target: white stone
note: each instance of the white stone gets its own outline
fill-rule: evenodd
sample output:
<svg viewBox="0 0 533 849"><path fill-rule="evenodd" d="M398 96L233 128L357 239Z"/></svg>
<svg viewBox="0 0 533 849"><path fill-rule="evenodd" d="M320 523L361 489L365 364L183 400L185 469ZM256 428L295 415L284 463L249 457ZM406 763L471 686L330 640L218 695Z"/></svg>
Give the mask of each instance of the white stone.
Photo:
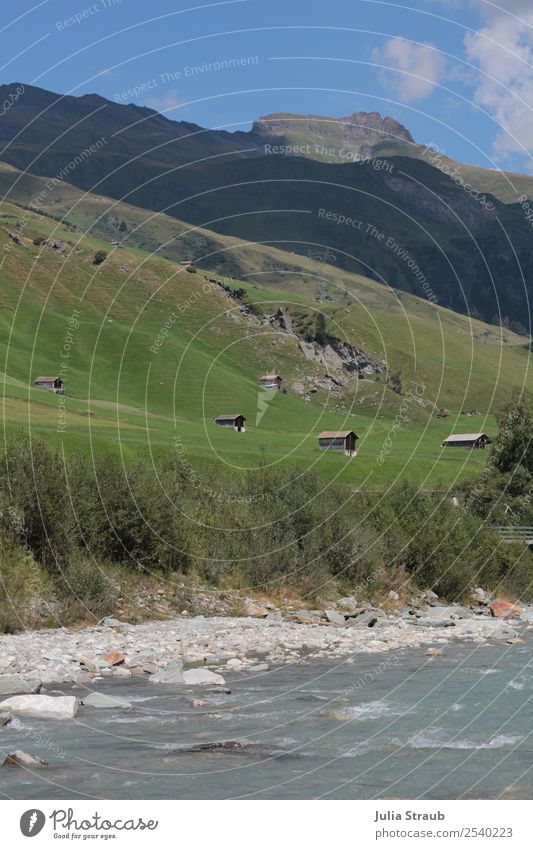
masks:
<svg viewBox="0 0 533 849"><path fill-rule="evenodd" d="M213 684L217 684L224 685L225 683L223 676L206 669L191 669L184 672L183 675L184 682L188 685Z"/></svg>
<svg viewBox="0 0 533 849"><path fill-rule="evenodd" d="M76 698L71 696L61 696L57 697L42 695L19 695L0 702L0 710L6 710L14 714L24 716L31 716L46 719L72 719L76 714L78 706L78 702Z"/></svg>

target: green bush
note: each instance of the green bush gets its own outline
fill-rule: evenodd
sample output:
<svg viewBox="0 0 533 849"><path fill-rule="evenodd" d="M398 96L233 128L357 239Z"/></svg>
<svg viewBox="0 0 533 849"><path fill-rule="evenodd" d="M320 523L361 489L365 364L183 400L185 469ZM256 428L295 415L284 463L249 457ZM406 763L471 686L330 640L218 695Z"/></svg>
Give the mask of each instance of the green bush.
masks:
<svg viewBox="0 0 533 849"><path fill-rule="evenodd" d="M107 258L107 252L103 250L98 250L95 254L93 258L93 264L95 265L99 265L103 263Z"/></svg>
<svg viewBox="0 0 533 849"><path fill-rule="evenodd" d="M106 572L101 565L78 554L62 572L56 582L61 603L61 621L64 623L89 617L97 620L115 611L120 588L117 582L113 579L111 570Z"/></svg>

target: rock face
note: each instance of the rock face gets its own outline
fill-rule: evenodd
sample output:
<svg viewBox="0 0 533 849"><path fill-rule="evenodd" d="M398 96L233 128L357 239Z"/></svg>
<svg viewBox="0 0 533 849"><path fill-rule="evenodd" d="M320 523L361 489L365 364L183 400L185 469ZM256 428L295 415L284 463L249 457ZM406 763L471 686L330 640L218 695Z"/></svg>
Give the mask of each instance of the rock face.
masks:
<svg viewBox="0 0 533 849"><path fill-rule="evenodd" d="M0 710L7 711L14 714L24 716L30 716L45 719L52 719L61 720L74 718L77 712L78 702L75 697L67 696L55 697L43 695L19 695L0 702Z"/></svg>
<svg viewBox="0 0 533 849"><path fill-rule="evenodd" d="M33 694L38 693L41 688L42 684L41 680L37 679L32 679L26 678L20 675L12 675L4 674L0 676L0 695L14 695Z"/></svg>
<svg viewBox="0 0 533 849"><path fill-rule="evenodd" d="M361 350L356 348L349 343L336 339L331 339L329 344L323 346L315 341L309 342L299 339L298 346L307 360L322 364L328 371L347 372L351 374L357 373L374 374L381 374L387 371L386 365L380 362Z"/></svg>
<svg viewBox="0 0 533 849"><path fill-rule="evenodd" d="M21 750L15 750L15 751L7 755L2 765L5 766L19 766L33 768L43 768L48 766L47 762L36 756L26 753Z"/></svg>
<svg viewBox="0 0 533 849"><path fill-rule="evenodd" d="M115 708L130 709L132 706L130 702L122 698L101 693L94 692L83 698L83 705L97 708L108 709Z"/></svg>
<svg viewBox="0 0 533 849"><path fill-rule="evenodd" d="M225 680L221 674L214 673L207 669L191 669L184 672L183 675L184 683L188 685L209 685L214 684L223 685L225 684Z"/></svg>

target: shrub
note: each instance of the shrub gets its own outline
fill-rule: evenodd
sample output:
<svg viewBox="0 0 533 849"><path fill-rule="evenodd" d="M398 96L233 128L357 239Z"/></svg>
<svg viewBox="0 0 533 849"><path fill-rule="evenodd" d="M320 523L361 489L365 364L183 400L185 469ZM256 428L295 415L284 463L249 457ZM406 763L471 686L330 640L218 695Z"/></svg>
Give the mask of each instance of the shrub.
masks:
<svg viewBox="0 0 533 849"><path fill-rule="evenodd" d="M111 571L105 572L102 566L80 555L76 555L58 577L56 582L61 601L62 612L61 616L62 622L75 621L81 618L93 617L97 620L115 611L120 589L118 583L114 580Z"/></svg>
<svg viewBox="0 0 533 849"><path fill-rule="evenodd" d="M103 263L107 258L107 252L103 250L98 250L95 254L93 258L93 264L95 265L99 265Z"/></svg>

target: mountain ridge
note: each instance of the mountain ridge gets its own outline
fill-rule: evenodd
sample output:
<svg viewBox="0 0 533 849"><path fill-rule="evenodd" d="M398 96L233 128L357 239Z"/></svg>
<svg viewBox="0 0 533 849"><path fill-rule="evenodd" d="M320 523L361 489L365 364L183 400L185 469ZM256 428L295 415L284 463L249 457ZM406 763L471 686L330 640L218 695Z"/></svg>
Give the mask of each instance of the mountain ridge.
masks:
<svg viewBox="0 0 533 849"><path fill-rule="evenodd" d="M533 294L533 251L528 223L519 204L507 204L489 195L491 211L482 208L459 184L422 157L387 154L387 168L378 168L378 161L368 158L374 149L382 150L385 142L368 143L389 128L402 126L376 113L353 113L365 125L362 130L352 122L354 151L368 150L359 162L301 156L265 155L253 133L207 130L193 124L172 121L156 112L135 105L115 104L97 95L61 96L29 86L0 121L0 159L23 172L49 177L62 176L68 163L68 179L76 188L114 198L157 213L163 212L196 226L257 243L266 241L297 254L315 253L318 245L335 253L339 266L399 289L420 294L419 283L411 271L414 264L422 271L441 305L494 322L513 322L525 332L529 329L528 293ZM265 115L260 132L272 139L281 125ZM342 122L328 119L326 128L343 133ZM412 146L403 127L398 144Z"/></svg>

